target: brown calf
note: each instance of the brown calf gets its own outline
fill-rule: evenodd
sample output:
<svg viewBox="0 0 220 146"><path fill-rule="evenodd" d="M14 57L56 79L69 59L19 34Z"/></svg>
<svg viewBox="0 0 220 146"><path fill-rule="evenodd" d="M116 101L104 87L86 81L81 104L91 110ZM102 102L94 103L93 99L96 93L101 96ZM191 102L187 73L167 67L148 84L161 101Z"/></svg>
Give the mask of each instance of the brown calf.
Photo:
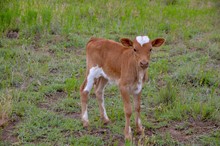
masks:
<svg viewBox="0 0 220 146"><path fill-rule="evenodd" d="M80 90L81 98L82 114L82 118L83 126L87 127L89 123L88 116L87 107L88 95L94 84L95 92L99 105L101 119L102 119L104 123L108 123L109 121L104 104L104 97L103 93L105 87L108 82L114 82L118 85L123 101L124 105L125 119L125 130L124 128L125 139L131 139L130 119L132 112L132 107L129 95L134 95L134 105L136 116L135 121L138 133L142 132L142 126L140 118L140 103L142 86L144 82L147 78L147 72L149 64L150 58L150 53L153 47L158 47L162 45L166 40L162 38L158 38L151 41L147 36L138 36L132 41L126 38L121 38L120 43L113 41L100 38L91 38L87 44L86 49L86 59L87 63L86 78L81 86Z"/></svg>

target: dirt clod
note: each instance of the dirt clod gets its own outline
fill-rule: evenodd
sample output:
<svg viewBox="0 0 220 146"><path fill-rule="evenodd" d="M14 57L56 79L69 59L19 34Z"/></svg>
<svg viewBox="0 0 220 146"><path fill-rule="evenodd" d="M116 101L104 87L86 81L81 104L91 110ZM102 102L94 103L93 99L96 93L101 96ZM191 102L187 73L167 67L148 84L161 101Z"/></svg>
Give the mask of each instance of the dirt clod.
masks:
<svg viewBox="0 0 220 146"><path fill-rule="evenodd" d="M9 30L7 34L7 37L11 39L15 39L19 37L19 32L18 34L19 30L17 29L11 29L13 30Z"/></svg>

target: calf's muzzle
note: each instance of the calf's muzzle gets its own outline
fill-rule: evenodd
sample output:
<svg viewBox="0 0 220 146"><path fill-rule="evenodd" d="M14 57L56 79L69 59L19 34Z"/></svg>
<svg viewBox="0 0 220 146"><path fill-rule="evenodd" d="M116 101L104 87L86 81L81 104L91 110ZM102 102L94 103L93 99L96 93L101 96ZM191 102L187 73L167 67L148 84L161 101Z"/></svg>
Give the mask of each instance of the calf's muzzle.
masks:
<svg viewBox="0 0 220 146"><path fill-rule="evenodd" d="M140 63L140 67L144 69L146 69L149 65L149 63L148 62L144 60L145 61L141 61Z"/></svg>

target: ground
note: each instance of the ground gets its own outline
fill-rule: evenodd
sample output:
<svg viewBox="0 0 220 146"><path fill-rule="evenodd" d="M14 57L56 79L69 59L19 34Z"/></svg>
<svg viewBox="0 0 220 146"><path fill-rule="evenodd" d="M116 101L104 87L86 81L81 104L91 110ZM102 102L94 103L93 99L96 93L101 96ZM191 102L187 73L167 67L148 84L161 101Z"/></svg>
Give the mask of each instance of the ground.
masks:
<svg viewBox="0 0 220 146"><path fill-rule="evenodd" d="M220 145L220 49L219 2L215 0L205 1L192 0L192 1L173 0L159 1L132 1L120 2L115 0L109 1L84 1L68 1L64 0L54 2L39 0L32 3L14 0L11 4L7 1L0 4L0 24L1 35L0 46L0 145L125 145ZM150 39L161 37L166 39L165 46L152 50L149 72L149 81L144 84L141 105L141 115L144 131L140 136L135 133L134 114L132 114L131 125L133 138L131 142L124 140L123 130L125 122L124 120L123 103L117 86L107 86L105 93L105 102L107 114L111 121L108 125L103 125L100 119L98 105L94 92L91 92L88 106L90 125L87 129L83 128L80 117L81 110L79 88L85 77L86 58L85 45L91 36L102 37L119 41L119 38L126 37L132 39L140 35L148 35Z"/></svg>

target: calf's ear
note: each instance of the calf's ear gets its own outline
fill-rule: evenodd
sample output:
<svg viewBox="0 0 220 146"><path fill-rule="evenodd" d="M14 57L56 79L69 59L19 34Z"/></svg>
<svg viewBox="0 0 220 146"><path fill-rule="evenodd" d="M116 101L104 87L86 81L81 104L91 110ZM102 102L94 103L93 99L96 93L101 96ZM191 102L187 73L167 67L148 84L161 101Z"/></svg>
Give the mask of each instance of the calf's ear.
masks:
<svg viewBox="0 0 220 146"><path fill-rule="evenodd" d="M124 46L128 47L133 46L133 43L130 39L126 38L121 38L120 41Z"/></svg>
<svg viewBox="0 0 220 146"><path fill-rule="evenodd" d="M157 38L153 40L152 39L151 43L153 47L159 47L164 44L165 40L164 38Z"/></svg>

